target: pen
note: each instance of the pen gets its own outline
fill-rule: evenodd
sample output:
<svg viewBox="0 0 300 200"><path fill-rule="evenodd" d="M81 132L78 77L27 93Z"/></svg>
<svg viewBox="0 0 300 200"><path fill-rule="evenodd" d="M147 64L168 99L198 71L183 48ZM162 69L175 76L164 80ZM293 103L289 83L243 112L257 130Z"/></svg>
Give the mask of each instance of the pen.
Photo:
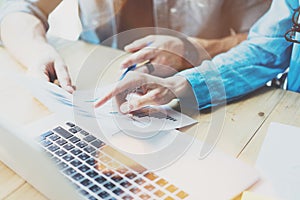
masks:
<svg viewBox="0 0 300 200"><path fill-rule="evenodd" d="M122 80L126 75L129 71L132 71L136 68L137 64L135 64L131 66L126 69L126 70L121 76L119 80Z"/></svg>
<svg viewBox="0 0 300 200"><path fill-rule="evenodd" d="M136 69L137 65L138 64L135 64L131 66L126 69L126 70L121 76L119 80L122 80L126 75L129 71L132 71ZM146 46L150 46L153 42L148 42ZM151 61L148 60L144 62L141 64L145 64Z"/></svg>

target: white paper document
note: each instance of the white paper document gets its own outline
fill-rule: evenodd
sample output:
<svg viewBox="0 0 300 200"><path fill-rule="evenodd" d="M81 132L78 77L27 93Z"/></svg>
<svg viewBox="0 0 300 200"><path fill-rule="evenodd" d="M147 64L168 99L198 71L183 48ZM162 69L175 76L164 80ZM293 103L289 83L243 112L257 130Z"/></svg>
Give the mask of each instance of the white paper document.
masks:
<svg viewBox="0 0 300 200"><path fill-rule="evenodd" d="M112 99L99 108L95 109L94 106L96 99L111 91L116 84L109 85L105 87L92 90L81 90L75 91L73 95L67 92L61 88L53 84L30 77L20 76L16 79L26 88L42 103L52 112L68 116L81 116L91 118L95 118L98 122L104 134L110 136L121 131L123 133L134 138L135 137L139 139L147 139L157 135L158 132L176 129L196 123L195 120L166 106L146 107L140 110L134 112L129 115L126 115L119 113L118 108Z"/></svg>
<svg viewBox="0 0 300 200"><path fill-rule="evenodd" d="M278 199L299 200L300 198L300 144L300 128L282 124L276 123L271 123L267 135L261 148L259 156L256 163L256 167L260 172L263 178L263 182L256 187L254 191L261 193L265 193L270 191L272 193L266 195L274 197L274 199Z"/></svg>

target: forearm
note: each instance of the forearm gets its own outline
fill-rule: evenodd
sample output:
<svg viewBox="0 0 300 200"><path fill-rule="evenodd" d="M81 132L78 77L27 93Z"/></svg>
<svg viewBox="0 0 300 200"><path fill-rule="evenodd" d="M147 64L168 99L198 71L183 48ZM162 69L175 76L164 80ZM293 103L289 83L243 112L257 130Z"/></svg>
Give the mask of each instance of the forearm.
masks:
<svg viewBox="0 0 300 200"><path fill-rule="evenodd" d="M207 61L203 62L201 66L188 70L186 70L178 74L185 77L191 85L198 104L199 109L201 109L221 104L227 101L231 101L255 90L265 85L265 83L274 78L277 74L283 72L288 67L289 61L289 54L291 50L290 46L286 44L284 38L276 38L273 42L268 44L268 50L273 48L278 50L275 52L271 52L260 48L260 45L256 45L246 42L243 43L237 47L232 49L227 53L216 56L212 61L213 62Z"/></svg>
<svg viewBox="0 0 300 200"><path fill-rule="evenodd" d="M44 51L45 53L50 51L55 52L53 48L48 44L45 36L46 32L44 27L41 21L33 15L21 12L16 12L8 15L3 19L0 25L1 27L1 38L4 45L9 52L22 64L27 67L32 66L38 65L37 61L42 59L36 59L37 55L42 56Z"/></svg>

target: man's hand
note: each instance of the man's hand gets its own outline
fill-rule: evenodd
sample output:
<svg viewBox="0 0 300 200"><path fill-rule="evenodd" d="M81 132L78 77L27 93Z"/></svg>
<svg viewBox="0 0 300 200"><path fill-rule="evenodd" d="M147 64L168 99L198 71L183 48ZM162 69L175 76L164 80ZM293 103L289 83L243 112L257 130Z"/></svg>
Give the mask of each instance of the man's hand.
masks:
<svg viewBox="0 0 300 200"><path fill-rule="evenodd" d="M132 53L134 53L122 62L121 66L123 69L128 67L134 64L141 63L148 60L153 64L154 70L151 74L156 76L163 77L171 76L172 75L179 71L192 67L193 66L183 58L185 49L184 48L184 44L179 38L171 36L161 35L151 35L137 40L130 44L125 47L125 51ZM140 72L149 73L147 67L140 67L135 70Z"/></svg>
<svg viewBox="0 0 300 200"><path fill-rule="evenodd" d="M123 113L129 113L133 111L141 108L148 105L161 105L169 103L172 99L183 96L186 92L186 91L190 89L188 81L184 77L178 76L171 77L167 78L161 78L153 76L143 73L133 71L128 73L124 79L108 94L103 97L103 98L96 102L95 107L99 107L113 97L115 97L120 111Z"/></svg>

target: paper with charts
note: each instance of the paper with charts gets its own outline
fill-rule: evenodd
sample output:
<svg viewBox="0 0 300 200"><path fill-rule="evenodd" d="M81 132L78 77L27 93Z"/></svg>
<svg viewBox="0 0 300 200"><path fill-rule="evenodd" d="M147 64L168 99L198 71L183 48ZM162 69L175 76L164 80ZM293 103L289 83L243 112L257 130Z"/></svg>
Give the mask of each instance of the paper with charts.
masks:
<svg viewBox="0 0 300 200"><path fill-rule="evenodd" d="M167 106L151 106L145 107L128 115L120 114L113 100L109 101L101 107L96 109L94 107L95 97L99 97L104 94L108 93L116 84L109 85L105 87L92 90L81 90L75 91L73 95L67 92L61 88L53 84L30 77L24 76L19 76L17 81L27 88L33 95L51 111L55 113L60 113L63 115L77 115L97 119L103 131L107 134L113 135L121 130L133 137L137 137L140 139L152 137L153 134L158 132L172 130L190 125L196 123L197 121L181 113L174 110Z"/></svg>

